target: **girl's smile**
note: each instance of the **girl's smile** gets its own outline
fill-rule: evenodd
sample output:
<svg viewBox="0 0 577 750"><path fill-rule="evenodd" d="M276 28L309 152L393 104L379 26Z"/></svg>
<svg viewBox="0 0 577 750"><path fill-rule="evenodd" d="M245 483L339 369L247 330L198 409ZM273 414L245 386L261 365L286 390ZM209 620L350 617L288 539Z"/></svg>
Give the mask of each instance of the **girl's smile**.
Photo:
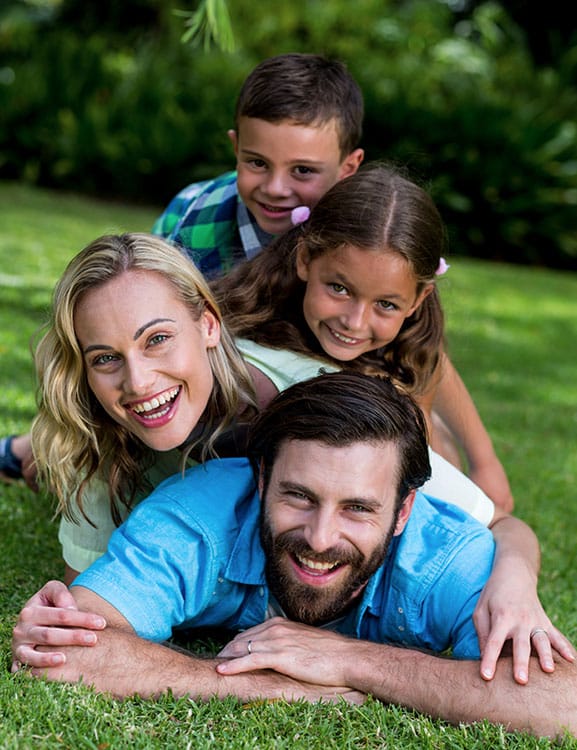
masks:
<svg viewBox="0 0 577 750"><path fill-rule="evenodd" d="M306 322L326 353L338 361L350 361L365 353L386 346L396 338L405 319L412 315L432 288L430 284L417 295L417 280L407 260L396 251L368 250L346 244L313 259L308 258L306 248L300 247L297 257L297 272L300 279L306 282L303 311Z"/></svg>

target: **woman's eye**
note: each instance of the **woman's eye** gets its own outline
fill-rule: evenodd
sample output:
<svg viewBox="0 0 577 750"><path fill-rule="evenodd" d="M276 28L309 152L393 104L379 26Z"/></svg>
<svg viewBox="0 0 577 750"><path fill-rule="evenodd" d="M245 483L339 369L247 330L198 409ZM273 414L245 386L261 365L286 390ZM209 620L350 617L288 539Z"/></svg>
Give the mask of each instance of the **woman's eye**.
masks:
<svg viewBox="0 0 577 750"><path fill-rule="evenodd" d="M106 365L117 360L117 356L113 354L104 354L97 356L92 360L91 364L94 366L99 366Z"/></svg>
<svg viewBox="0 0 577 750"><path fill-rule="evenodd" d="M168 339L168 335L164 334L156 334L149 339L149 344L152 345L156 345L162 343Z"/></svg>

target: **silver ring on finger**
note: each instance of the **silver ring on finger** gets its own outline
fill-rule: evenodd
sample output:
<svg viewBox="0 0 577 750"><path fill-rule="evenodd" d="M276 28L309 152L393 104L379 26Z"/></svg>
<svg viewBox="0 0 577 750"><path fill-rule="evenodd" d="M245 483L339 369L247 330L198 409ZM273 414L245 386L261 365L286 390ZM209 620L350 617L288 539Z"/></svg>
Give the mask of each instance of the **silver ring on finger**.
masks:
<svg viewBox="0 0 577 750"><path fill-rule="evenodd" d="M546 634L544 635L549 639L549 635L546 629L538 627L532 630L530 634L530 639L534 639L533 638L540 633Z"/></svg>
<svg viewBox="0 0 577 750"><path fill-rule="evenodd" d="M247 650L249 655L252 654L252 640L249 639L247 643Z"/></svg>

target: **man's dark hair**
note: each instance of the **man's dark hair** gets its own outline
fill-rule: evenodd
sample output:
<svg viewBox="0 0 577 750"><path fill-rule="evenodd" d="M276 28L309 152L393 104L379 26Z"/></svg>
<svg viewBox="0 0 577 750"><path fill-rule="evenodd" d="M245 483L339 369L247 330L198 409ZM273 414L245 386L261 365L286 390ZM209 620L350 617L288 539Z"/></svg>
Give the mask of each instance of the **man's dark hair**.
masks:
<svg viewBox="0 0 577 750"><path fill-rule="evenodd" d="M257 477L261 470L265 492L268 485L274 462L283 443L291 440L312 441L335 447L347 446L357 442L378 443L393 442L399 449L399 475L397 479L397 504L401 503L409 491L419 487L431 476L426 437L426 424L421 411L410 396L402 392L387 379L365 375L357 372L337 372L320 376L294 385L279 394L252 423L248 438L248 454Z"/></svg>
<svg viewBox="0 0 577 750"><path fill-rule="evenodd" d="M273 123L288 119L305 126L325 124L334 119L337 125L340 151L343 158L358 146L362 135L363 107L363 97L359 87L342 62L330 60L318 55L290 53L269 58L260 63L249 75L242 86L236 105L235 122L238 129L239 118L243 116L261 119Z"/></svg>

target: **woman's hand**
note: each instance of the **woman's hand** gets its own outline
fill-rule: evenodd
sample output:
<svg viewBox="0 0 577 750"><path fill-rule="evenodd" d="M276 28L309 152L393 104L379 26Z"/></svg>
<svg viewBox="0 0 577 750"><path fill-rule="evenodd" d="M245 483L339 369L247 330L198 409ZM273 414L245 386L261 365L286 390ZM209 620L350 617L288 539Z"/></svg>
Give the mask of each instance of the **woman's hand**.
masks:
<svg viewBox="0 0 577 750"><path fill-rule="evenodd" d="M576 651L570 642L551 622L537 597L534 575L523 573L521 565L516 572L511 564L507 576L492 575L480 597L473 617L479 640L481 655L480 669L482 678L489 681L494 677L498 659L507 641L511 641L513 658L513 673L515 681L520 684L527 684L529 677L529 660L532 650L537 654L542 671L553 672L555 668L553 650L570 663L576 659Z"/></svg>
<svg viewBox="0 0 577 750"><path fill-rule="evenodd" d="M65 656L61 651L37 651L36 646L52 647L76 645L77 646L93 646L97 641L95 630L103 630L106 626L106 621L100 615L79 611L75 600L65 584L55 580L49 582L29 599L21 611L13 631L11 672L17 672L23 664L37 668L47 668L65 664Z"/></svg>

